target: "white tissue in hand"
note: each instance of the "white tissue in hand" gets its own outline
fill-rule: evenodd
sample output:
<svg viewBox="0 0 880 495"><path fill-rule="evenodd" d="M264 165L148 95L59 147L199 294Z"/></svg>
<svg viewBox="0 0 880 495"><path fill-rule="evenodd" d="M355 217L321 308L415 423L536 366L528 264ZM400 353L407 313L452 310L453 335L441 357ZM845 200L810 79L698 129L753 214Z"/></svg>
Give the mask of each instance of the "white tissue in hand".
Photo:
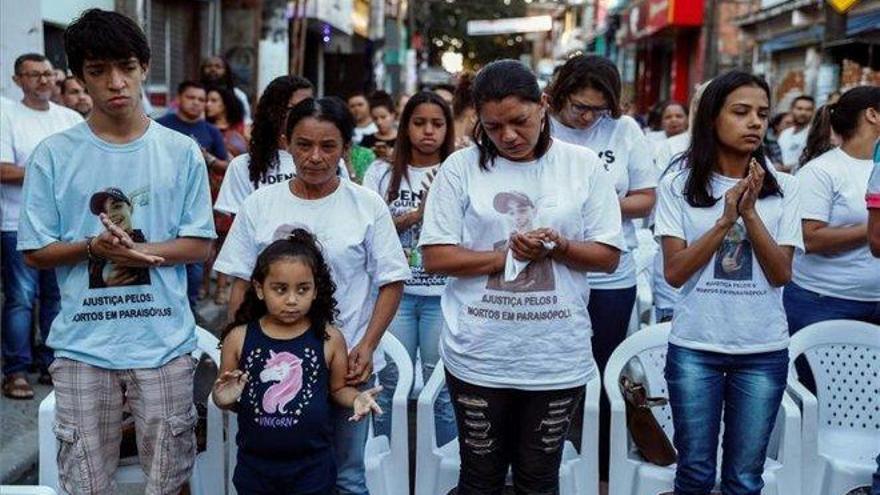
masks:
<svg viewBox="0 0 880 495"><path fill-rule="evenodd" d="M508 250L505 264L504 277L504 282L510 282L516 279L523 270L527 267L530 262L530 260L519 261L513 255L512 251Z"/></svg>

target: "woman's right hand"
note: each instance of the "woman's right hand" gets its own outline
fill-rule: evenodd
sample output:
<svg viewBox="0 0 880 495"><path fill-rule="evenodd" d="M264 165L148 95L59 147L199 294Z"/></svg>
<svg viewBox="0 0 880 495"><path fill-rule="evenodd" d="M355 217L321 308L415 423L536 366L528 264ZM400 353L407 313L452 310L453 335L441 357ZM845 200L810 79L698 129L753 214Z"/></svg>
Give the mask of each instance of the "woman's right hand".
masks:
<svg viewBox="0 0 880 495"><path fill-rule="evenodd" d="M239 399L249 378L248 374L240 370L234 370L222 373L215 382L212 393L215 403L220 407L228 407L238 402Z"/></svg>
<svg viewBox="0 0 880 495"><path fill-rule="evenodd" d="M724 209L719 221L723 222L726 227L730 227L736 222L739 217L738 205L740 200L748 185L748 179L742 179L724 194Z"/></svg>

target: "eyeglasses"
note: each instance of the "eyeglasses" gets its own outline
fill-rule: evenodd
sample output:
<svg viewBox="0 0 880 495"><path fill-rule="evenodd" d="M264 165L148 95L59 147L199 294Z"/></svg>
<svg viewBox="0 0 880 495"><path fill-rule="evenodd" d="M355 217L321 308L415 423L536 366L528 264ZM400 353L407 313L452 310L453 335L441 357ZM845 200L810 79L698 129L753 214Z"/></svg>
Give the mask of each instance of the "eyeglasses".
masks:
<svg viewBox="0 0 880 495"><path fill-rule="evenodd" d="M574 102L569 99L569 107L572 112L578 115L584 115L589 113L596 117L604 117L610 115L610 109L606 106L602 106L586 105Z"/></svg>
<svg viewBox="0 0 880 495"><path fill-rule="evenodd" d="M55 73L52 71L38 72L35 71L31 72L24 72L17 74L22 77L26 77L32 79L38 79L44 77L47 79L51 79L55 78Z"/></svg>

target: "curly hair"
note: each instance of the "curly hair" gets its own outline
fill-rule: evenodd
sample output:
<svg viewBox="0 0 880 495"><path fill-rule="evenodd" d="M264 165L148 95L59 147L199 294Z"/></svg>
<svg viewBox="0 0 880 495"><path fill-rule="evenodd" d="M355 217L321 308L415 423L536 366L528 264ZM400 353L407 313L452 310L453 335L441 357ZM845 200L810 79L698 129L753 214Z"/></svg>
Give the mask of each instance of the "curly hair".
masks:
<svg viewBox="0 0 880 495"><path fill-rule="evenodd" d="M232 322L225 327L220 338L220 342L224 341L227 335L235 328L257 320L269 313L265 302L258 297L254 284L263 284L274 262L294 259L302 262L312 269L315 285L316 297L312 303L307 314L310 321L310 331L315 332L318 337L325 340L329 338L325 327L334 323L339 313L335 296L336 287L316 237L306 229L296 228L284 239L276 240L262 251L258 257L251 278L252 283L245 293L243 301L236 312Z"/></svg>
<svg viewBox="0 0 880 495"><path fill-rule="evenodd" d="M259 99L256 107L249 148L250 161L249 166L249 180L258 188L259 183L271 168L277 167L279 163L278 144L279 137L283 134L291 96L299 89L313 89L312 83L303 77L287 75L276 78L268 85Z"/></svg>

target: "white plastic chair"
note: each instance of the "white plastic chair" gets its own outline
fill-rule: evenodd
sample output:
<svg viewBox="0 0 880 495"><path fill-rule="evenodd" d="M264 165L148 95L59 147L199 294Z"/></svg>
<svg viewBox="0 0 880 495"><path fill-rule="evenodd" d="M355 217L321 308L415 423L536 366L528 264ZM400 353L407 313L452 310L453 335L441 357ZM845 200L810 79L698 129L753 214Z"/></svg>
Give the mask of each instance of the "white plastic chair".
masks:
<svg viewBox="0 0 880 495"><path fill-rule="evenodd" d="M380 343L380 349L394 362L398 369L398 381L392 401L392 411L385 411L384 414L391 414L391 439L384 435L374 436L371 418L362 419L370 424L369 436L365 448L365 466L367 487L370 493L388 495L409 495L409 483L407 402L410 391L413 385L413 365L403 345L392 334L385 332ZM237 419L234 413L228 412L227 489L229 494L233 495L237 493L232 482L235 467L237 460L237 446L235 441L237 433Z"/></svg>
<svg viewBox="0 0 880 495"><path fill-rule="evenodd" d="M654 257L659 248L653 237L653 233L647 229L637 229L636 234L638 241L638 247L633 251L633 255L636 267L636 284L637 290L636 299L628 328L627 334L631 335L640 329L643 321L651 320L653 301L652 280L654 265Z"/></svg>
<svg viewBox="0 0 880 495"><path fill-rule="evenodd" d="M385 332L379 347L395 365L398 371L398 380L392 400L392 410L383 412L391 415L391 427L390 438L386 435L374 436L373 423L369 418L370 430L365 450L365 463L367 487L370 493L389 495L409 495L409 452L408 429L408 398L413 386L414 377L413 364L405 348L390 332Z"/></svg>
<svg viewBox="0 0 880 495"><path fill-rule="evenodd" d="M442 362L438 362L433 373L419 396L417 413L416 476L415 495L444 495L457 486L460 468L459 444L457 438L442 446L437 445L435 424L434 405L445 383L445 369ZM570 440L565 442L559 471L561 495L598 495L599 482L598 475L598 435L600 380L595 374L586 384L582 436L579 453Z"/></svg>
<svg viewBox="0 0 880 495"><path fill-rule="evenodd" d="M213 400L209 396L207 407L207 449L197 455L190 480L190 489L193 494L215 495L223 493L223 453L222 418L221 411L213 404ZM57 462L58 442L53 430L55 421L55 395L53 390L40 404L38 417L39 441L39 480L41 484L52 488L60 494L66 493L59 485ZM219 366L220 360L217 338L205 329L197 327L196 332L198 341L197 349L192 355L197 358L206 355ZM139 463L129 465L121 465L117 468L114 477L117 484L142 484L146 482L145 475Z"/></svg>
<svg viewBox="0 0 880 495"><path fill-rule="evenodd" d="M803 418L802 436L804 493L811 495L843 494L859 486L870 486L872 475L876 468L875 458L880 452L880 358L880 326L849 320L832 320L813 324L800 330L792 337L789 349L792 365L788 381L788 390L801 407ZM815 380L818 397L807 390L798 380L793 368L794 359L805 354Z"/></svg>
<svg viewBox="0 0 880 495"><path fill-rule="evenodd" d="M56 495L56 491L51 488L43 486L24 486L2 485L0 488L0 495Z"/></svg>
<svg viewBox="0 0 880 495"><path fill-rule="evenodd" d="M643 380L652 396L668 397L664 372L670 327L668 322L647 327L627 338L613 353L606 366L604 384L611 408L609 495L646 495L672 491L675 471L675 465L664 467L648 463L638 453L631 441L626 423L625 403L619 387L619 377L631 359L636 359L644 375L636 380ZM763 478L765 483L764 494L784 495L800 493L800 419L796 404L785 394L768 447L768 457L765 463ZM668 405L650 409L671 441L674 434L671 409ZM721 451L721 445L719 441L719 456Z"/></svg>

